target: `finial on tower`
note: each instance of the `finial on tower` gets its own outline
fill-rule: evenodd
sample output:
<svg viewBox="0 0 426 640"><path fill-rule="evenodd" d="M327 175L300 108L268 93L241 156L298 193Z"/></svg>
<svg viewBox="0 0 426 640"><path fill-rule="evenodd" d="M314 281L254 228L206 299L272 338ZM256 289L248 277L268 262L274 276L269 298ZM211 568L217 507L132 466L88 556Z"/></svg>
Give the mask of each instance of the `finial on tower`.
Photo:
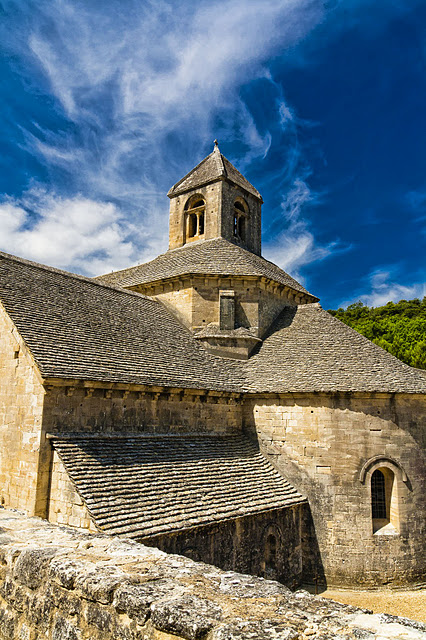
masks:
<svg viewBox="0 0 426 640"><path fill-rule="evenodd" d="M218 150L218 141L216 138L214 141L214 151L217 147Z"/></svg>

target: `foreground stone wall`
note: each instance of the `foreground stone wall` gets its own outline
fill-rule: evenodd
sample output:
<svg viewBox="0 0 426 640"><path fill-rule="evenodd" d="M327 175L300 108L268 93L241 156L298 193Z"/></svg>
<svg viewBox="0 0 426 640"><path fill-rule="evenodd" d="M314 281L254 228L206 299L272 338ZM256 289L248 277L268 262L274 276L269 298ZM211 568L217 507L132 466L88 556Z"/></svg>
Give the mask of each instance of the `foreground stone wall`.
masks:
<svg viewBox="0 0 426 640"><path fill-rule="evenodd" d="M28 519L16 512L0 510L0 640L188 640L309 640L377 640L381 639L418 640L426 638L426 625L389 615L372 615L367 611L336 603L301 591L294 593L279 583L232 572L227 572L178 556L171 556L128 540L86 533L55 526L39 519Z"/></svg>
<svg viewBox="0 0 426 640"><path fill-rule="evenodd" d="M0 305L0 483L0 502L7 506L23 508L33 514L37 512L38 487L42 479L39 474L40 445L44 391L40 375L32 357L16 328Z"/></svg>
<svg viewBox="0 0 426 640"><path fill-rule="evenodd" d="M321 394L303 395L291 394L279 397L258 397L246 402L245 429L260 441L262 450L290 482L307 496L312 510L317 538L328 584L368 586L418 584L425 582L426 554L424 545L425 519L421 515L426 509L424 442L426 419L426 397L400 394ZM371 508L371 470L387 463L395 474L393 507L398 512L394 519L394 526L374 533ZM363 467L367 472L362 480Z"/></svg>

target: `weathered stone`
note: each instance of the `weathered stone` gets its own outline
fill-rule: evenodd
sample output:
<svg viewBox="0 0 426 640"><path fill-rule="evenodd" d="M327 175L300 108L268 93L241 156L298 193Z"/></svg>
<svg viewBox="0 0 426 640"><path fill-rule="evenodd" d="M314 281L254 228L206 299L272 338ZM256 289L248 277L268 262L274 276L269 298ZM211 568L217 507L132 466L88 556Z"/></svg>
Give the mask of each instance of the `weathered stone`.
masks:
<svg viewBox="0 0 426 640"><path fill-rule="evenodd" d="M46 571L52 559L57 554L57 549L53 548L40 549L34 548L22 551L15 564L13 575L16 580L31 589L35 589L40 586L45 577Z"/></svg>
<svg viewBox="0 0 426 640"><path fill-rule="evenodd" d="M75 588L78 588L84 597L91 600L107 604L112 602L114 590L126 579L126 575L114 567L98 567L87 573L78 575L75 582Z"/></svg>
<svg viewBox="0 0 426 640"><path fill-rule="evenodd" d="M112 618L111 613L104 608L98 605L93 603L89 603L87 608L86 617L87 624L95 626L98 629L103 632L110 632L112 628Z"/></svg>
<svg viewBox="0 0 426 640"><path fill-rule="evenodd" d="M71 623L61 616L57 615L55 620L52 631L52 640L79 640L81 636L80 631Z"/></svg>
<svg viewBox="0 0 426 640"><path fill-rule="evenodd" d="M5 640L16 640L17 617L15 613L11 610L6 608L0 608L0 637Z"/></svg>
<svg viewBox="0 0 426 640"><path fill-rule="evenodd" d="M50 628L50 616L54 609L54 603L52 597L46 593L40 593L29 598L29 601L27 614L28 620L37 626L46 629Z"/></svg>
<svg viewBox="0 0 426 640"><path fill-rule="evenodd" d="M251 621L249 622L238 622L234 624L225 624L220 626L214 630L211 636L211 640L288 640L300 640L301 636L298 632L293 629L289 628L273 626L266 622L259 622Z"/></svg>
<svg viewBox="0 0 426 640"><path fill-rule="evenodd" d="M63 587L67 589L73 589L78 575L88 572L93 566L79 561L64 559L66 558L55 558L50 562L49 573L53 580L54 580Z"/></svg>
<svg viewBox="0 0 426 640"><path fill-rule="evenodd" d="M214 627L216 621L221 619L222 611L220 607L212 602L201 599L194 596L183 596L185 597L164 601L151 605L151 622L158 630L178 635L188 640L197 640L203 636Z"/></svg>
<svg viewBox="0 0 426 640"><path fill-rule="evenodd" d="M181 591L173 581L169 580L163 580L158 580L152 581L139 585L134 585L126 584L119 586L115 593L113 604L117 611L127 613L129 617L133 618L142 625L147 620L150 614L150 608L152 603L166 596L171 596L175 592Z"/></svg>
<svg viewBox="0 0 426 640"><path fill-rule="evenodd" d="M47 591L48 595L52 597L54 603L62 612L68 616L76 616L80 615L82 607L82 602L81 598L71 594L66 590L53 583L52 583Z"/></svg>
<svg viewBox="0 0 426 640"><path fill-rule="evenodd" d="M21 515L8 513L8 522L11 534L21 551L50 549L55 546L57 554L52 563L71 561L78 564L77 577L79 590L74 592L58 583L61 571L45 571L37 590L22 585L14 575L14 567L10 565L4 581L0 588L0 637L9 640L37 640L49 637L53 640L145 640L169 635L181 640L297 640L426 640L426 625L395 616L373 615L359 609L314 596L303 590L294 593L279 583L233 572L228 572L178 556L171 556L124 539L94 536L89 540L86 535L69 529L49 526L44 521L26 519ZM113 603L96 601L80 595L85 579L89 582L89 593L98 592L92 581L95 574L124 579L114 587ZM146 616L149 605L152 615ZM66 577L64 583L71 585Z"/></svg>

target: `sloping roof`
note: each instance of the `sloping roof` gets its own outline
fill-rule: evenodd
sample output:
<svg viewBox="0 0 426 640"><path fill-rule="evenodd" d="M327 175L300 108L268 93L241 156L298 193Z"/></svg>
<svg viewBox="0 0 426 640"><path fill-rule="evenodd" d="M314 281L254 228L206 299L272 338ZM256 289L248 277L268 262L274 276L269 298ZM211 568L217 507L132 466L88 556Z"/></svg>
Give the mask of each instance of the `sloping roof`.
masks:
<svg viewBox="0 0 426 640"><path fill-rule="evenodd" d="M240 436L224 437L202 435L168 436L163 435L147 437L89 438L54 439L53 443L72 480L99 528L110 534L123 534L141 538L185 529L301 503L305 500L272 466L260 453L256 445L249 440Z"/></svg>
<svg viewBox="0 0 426 640"><path fill-rule="evenodd" d="M245 369L245 390L259 392L277 392L342 391L426 393L426 374L405 364L354 330L332 316L317 304L306 304L294 309L287 308L280 316L271 328L256 354L247 361Z"/></svg>
<svg viewBox="0 0 426 640"><path fill-rule="evenodd" d="M191 243L175 249L170 250L147 263L101 276L96 278L99 282L126 287L130 287L169 278L195 274L206 275L235 276L251 276L264 277L284 285L294 290L309 295L314 301L319 299L307 292L305 288L289 275L273 263L223 238L218 238L210 240Z"/></svg>
<svg viewBox="0 0 426 640"><path fill-rule="evenodd" d="M233 166L231 162L220 153L219 147L216 144L213 152L202 161L171 188L167 195L172 197L185 192L220 179L227 179L234 183L261 200L263 199L260 194L250 182Z"/></svg>
<svg viewBox="0 0 426 640"><path fill-rule="evenodd" d="M44 377L53 377L172 386L188 388L240 390L243 376L231 361L226 361L205 351L165 308L159 303L139 294L105 286L86 278L19 259L0 253L0 299L32 353Z"/></svg>
<svg viewBox="0 0 426 640"><path fill-rule="evenodd" d="M315 303L288 308L281 314L258 350L245 362L212 355L158 302L134 292L100 284L90 279L33 263L0 253L0 300L32 353L43 377L50 377L216 390L235 392L286 392L337 391L426 393L426 375L421 371L406 365L323 310Z"/></svg>

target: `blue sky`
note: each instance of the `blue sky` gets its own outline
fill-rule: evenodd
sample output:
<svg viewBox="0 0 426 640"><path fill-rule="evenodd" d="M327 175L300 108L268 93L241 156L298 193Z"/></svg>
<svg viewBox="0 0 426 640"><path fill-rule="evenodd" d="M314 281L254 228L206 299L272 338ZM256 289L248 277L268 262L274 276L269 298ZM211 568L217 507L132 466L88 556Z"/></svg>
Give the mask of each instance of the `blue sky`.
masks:
<svg viewBox="0 0 426 640"><path fill-rule="evenodd" d="M373 305L426 295L426 3L419 0L193 0L177 1L115 0L0 0L1 85L0 92L0 250L90 276L149 260L167 248L169 187L207 155L218 137L221 150L263 194L263 254L297 278L330 309L359 300Z"/></svg>

